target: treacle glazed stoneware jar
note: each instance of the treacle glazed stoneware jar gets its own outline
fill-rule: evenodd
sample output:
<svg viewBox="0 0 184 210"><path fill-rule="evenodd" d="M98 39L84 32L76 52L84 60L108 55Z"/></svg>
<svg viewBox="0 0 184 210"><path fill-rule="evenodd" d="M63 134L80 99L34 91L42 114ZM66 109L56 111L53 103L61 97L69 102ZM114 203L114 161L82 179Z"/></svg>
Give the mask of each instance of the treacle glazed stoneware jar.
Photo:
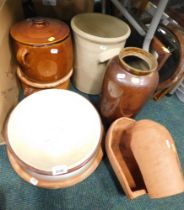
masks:
<svg viewBox="0 0 184 210"><path fill-rule="evenodd" d="M114 57L108 65L104 78L100 103L100 110L102 115L109 124L116 119L120 117L134 117L139 111L145 103L154 92L158 84L158 72L156 71L157 67L157 61L155 57L151 54L139 48L131 47L122 49L118 56Z"/></svg>
<svg viewBox="0 0 184 210"><path fill-rule="evenodd" d="M16 23L11 29L10 33L14 40L17 61L22 72L29 80L37 82L45 83L57 81L67 75L72 70L73 66L73 49L70 35L70 31L68 25L63 22L59 20L46 18L33 18L31 19L27 19L23 21Z"/></svg>

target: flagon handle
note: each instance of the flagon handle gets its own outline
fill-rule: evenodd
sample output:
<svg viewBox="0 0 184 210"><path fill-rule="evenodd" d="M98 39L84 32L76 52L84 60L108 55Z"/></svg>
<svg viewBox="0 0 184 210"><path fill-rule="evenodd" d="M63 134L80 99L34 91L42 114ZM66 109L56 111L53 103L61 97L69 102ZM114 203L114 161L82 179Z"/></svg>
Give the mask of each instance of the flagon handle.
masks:
<svg viewBox="0 0 184 210"><path fill-rule="evenodd" d="M164 65L171 55L171 53L158 38L154 37L151 46L152 44L152 47L156 52L158 55L158 64L157 71L159 71Z"/></svg>

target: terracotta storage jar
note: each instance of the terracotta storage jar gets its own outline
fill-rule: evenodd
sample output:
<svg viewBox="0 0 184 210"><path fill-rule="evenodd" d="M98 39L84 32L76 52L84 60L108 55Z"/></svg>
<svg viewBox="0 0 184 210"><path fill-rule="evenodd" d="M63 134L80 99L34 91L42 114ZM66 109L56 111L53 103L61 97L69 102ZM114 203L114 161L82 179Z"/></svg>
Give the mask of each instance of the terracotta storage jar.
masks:
<svg viewBox="0 0 184 210"><path fill-rule="evenodd" d="M149 196L153 198L159 198L174 195L179 193L184 192L184 179L180 162L173 139L171 135L167 129L162 125L156 122L149 120L140 120L127 130L126 135L129 139L131 147L132 152L138 165L144 180Z"/></svg>
<svg viewBox="0 0 184 210"><path fill-rule="evenodd" d="M12 27L10 32L15 42L14 42L17 60L19 64L21 69L28 79L33 81L40 82L53 82L58 80L65 76L70 72L73 67L73 51L69 27L63 22L58 20L45 18L34 18L30 19L27 19L23 21L19 22Z"/></svg>
<svg viewBox="0 0 184 210"><path fill-rule="evenodd" d="M157 61L155 57L151 54L141 49L132 47L122 49L118 56L114 57L108 65L104 78L100 103L100 111L102 115L105 119L109 123L120 117L134 117L139 111L145 103L154 92L157 86L158 82L158 72L156 71L157 67Z"/></svg>
<svg viewBox="0 0 184 210"><path fill-rule="evenodd" d="M113 122L107 132L105 143L107 155L111 165L118 179L128 198L133 199L147 193L152 198L162 198L184 192L184 179L182 169L173 138L167 128L157 122L150 120L143 120L135 121L134 119L122 117Z"/></svg>

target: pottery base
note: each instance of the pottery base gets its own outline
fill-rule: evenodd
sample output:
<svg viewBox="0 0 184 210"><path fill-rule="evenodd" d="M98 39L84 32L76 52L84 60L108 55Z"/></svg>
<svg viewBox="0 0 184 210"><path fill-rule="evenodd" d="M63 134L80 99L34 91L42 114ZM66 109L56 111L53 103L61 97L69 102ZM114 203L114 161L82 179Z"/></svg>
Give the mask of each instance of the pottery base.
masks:
<svg viewBox="0 0 184 210"><path fill-rule="evenodd" d="M38 187L50 189L54 189L65 188L72 186L81 182L93 173L96 169L100 163L102 159L103 155L102 149L100 147L99 150L96 154L96 156L90 167L89 167L81 174L75 176L69 179L64 180L60 180L48 181L35 178L22 168L17 162L9 151L7 150L8 157L11 165L15 172L24 180L29 183Z"/></svg>
<svg viewBox="0 0 184 210"><path fill-rule="evenodd" d="M21 84L23 91L24 96L28 96L36 92L46 89L53 89L51 88L60 89L69 89L70 83L70 77L71 77L73 73L73 69L65 76L59 80L51 83L43 83L35 82L26 77L19 67L17 67L17 75L21 83Z"/></svg>

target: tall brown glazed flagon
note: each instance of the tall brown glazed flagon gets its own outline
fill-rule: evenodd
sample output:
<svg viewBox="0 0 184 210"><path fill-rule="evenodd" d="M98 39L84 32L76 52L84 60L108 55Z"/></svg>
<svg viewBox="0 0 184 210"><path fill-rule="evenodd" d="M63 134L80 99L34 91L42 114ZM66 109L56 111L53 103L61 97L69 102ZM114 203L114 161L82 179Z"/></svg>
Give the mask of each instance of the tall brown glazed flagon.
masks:
<svg viewBox="0 0 184 210"><path fill-rule="evenodd" d="M158 85L158 81L157 62L156 58L150 53L138 48L133 47L129 47L123 49L118 56L114 57L108 65L104 78L100 103L100 110L102 115L105 119L109 123L120 117L134 117L140 110L145 103L153 93Z"/></svg>

